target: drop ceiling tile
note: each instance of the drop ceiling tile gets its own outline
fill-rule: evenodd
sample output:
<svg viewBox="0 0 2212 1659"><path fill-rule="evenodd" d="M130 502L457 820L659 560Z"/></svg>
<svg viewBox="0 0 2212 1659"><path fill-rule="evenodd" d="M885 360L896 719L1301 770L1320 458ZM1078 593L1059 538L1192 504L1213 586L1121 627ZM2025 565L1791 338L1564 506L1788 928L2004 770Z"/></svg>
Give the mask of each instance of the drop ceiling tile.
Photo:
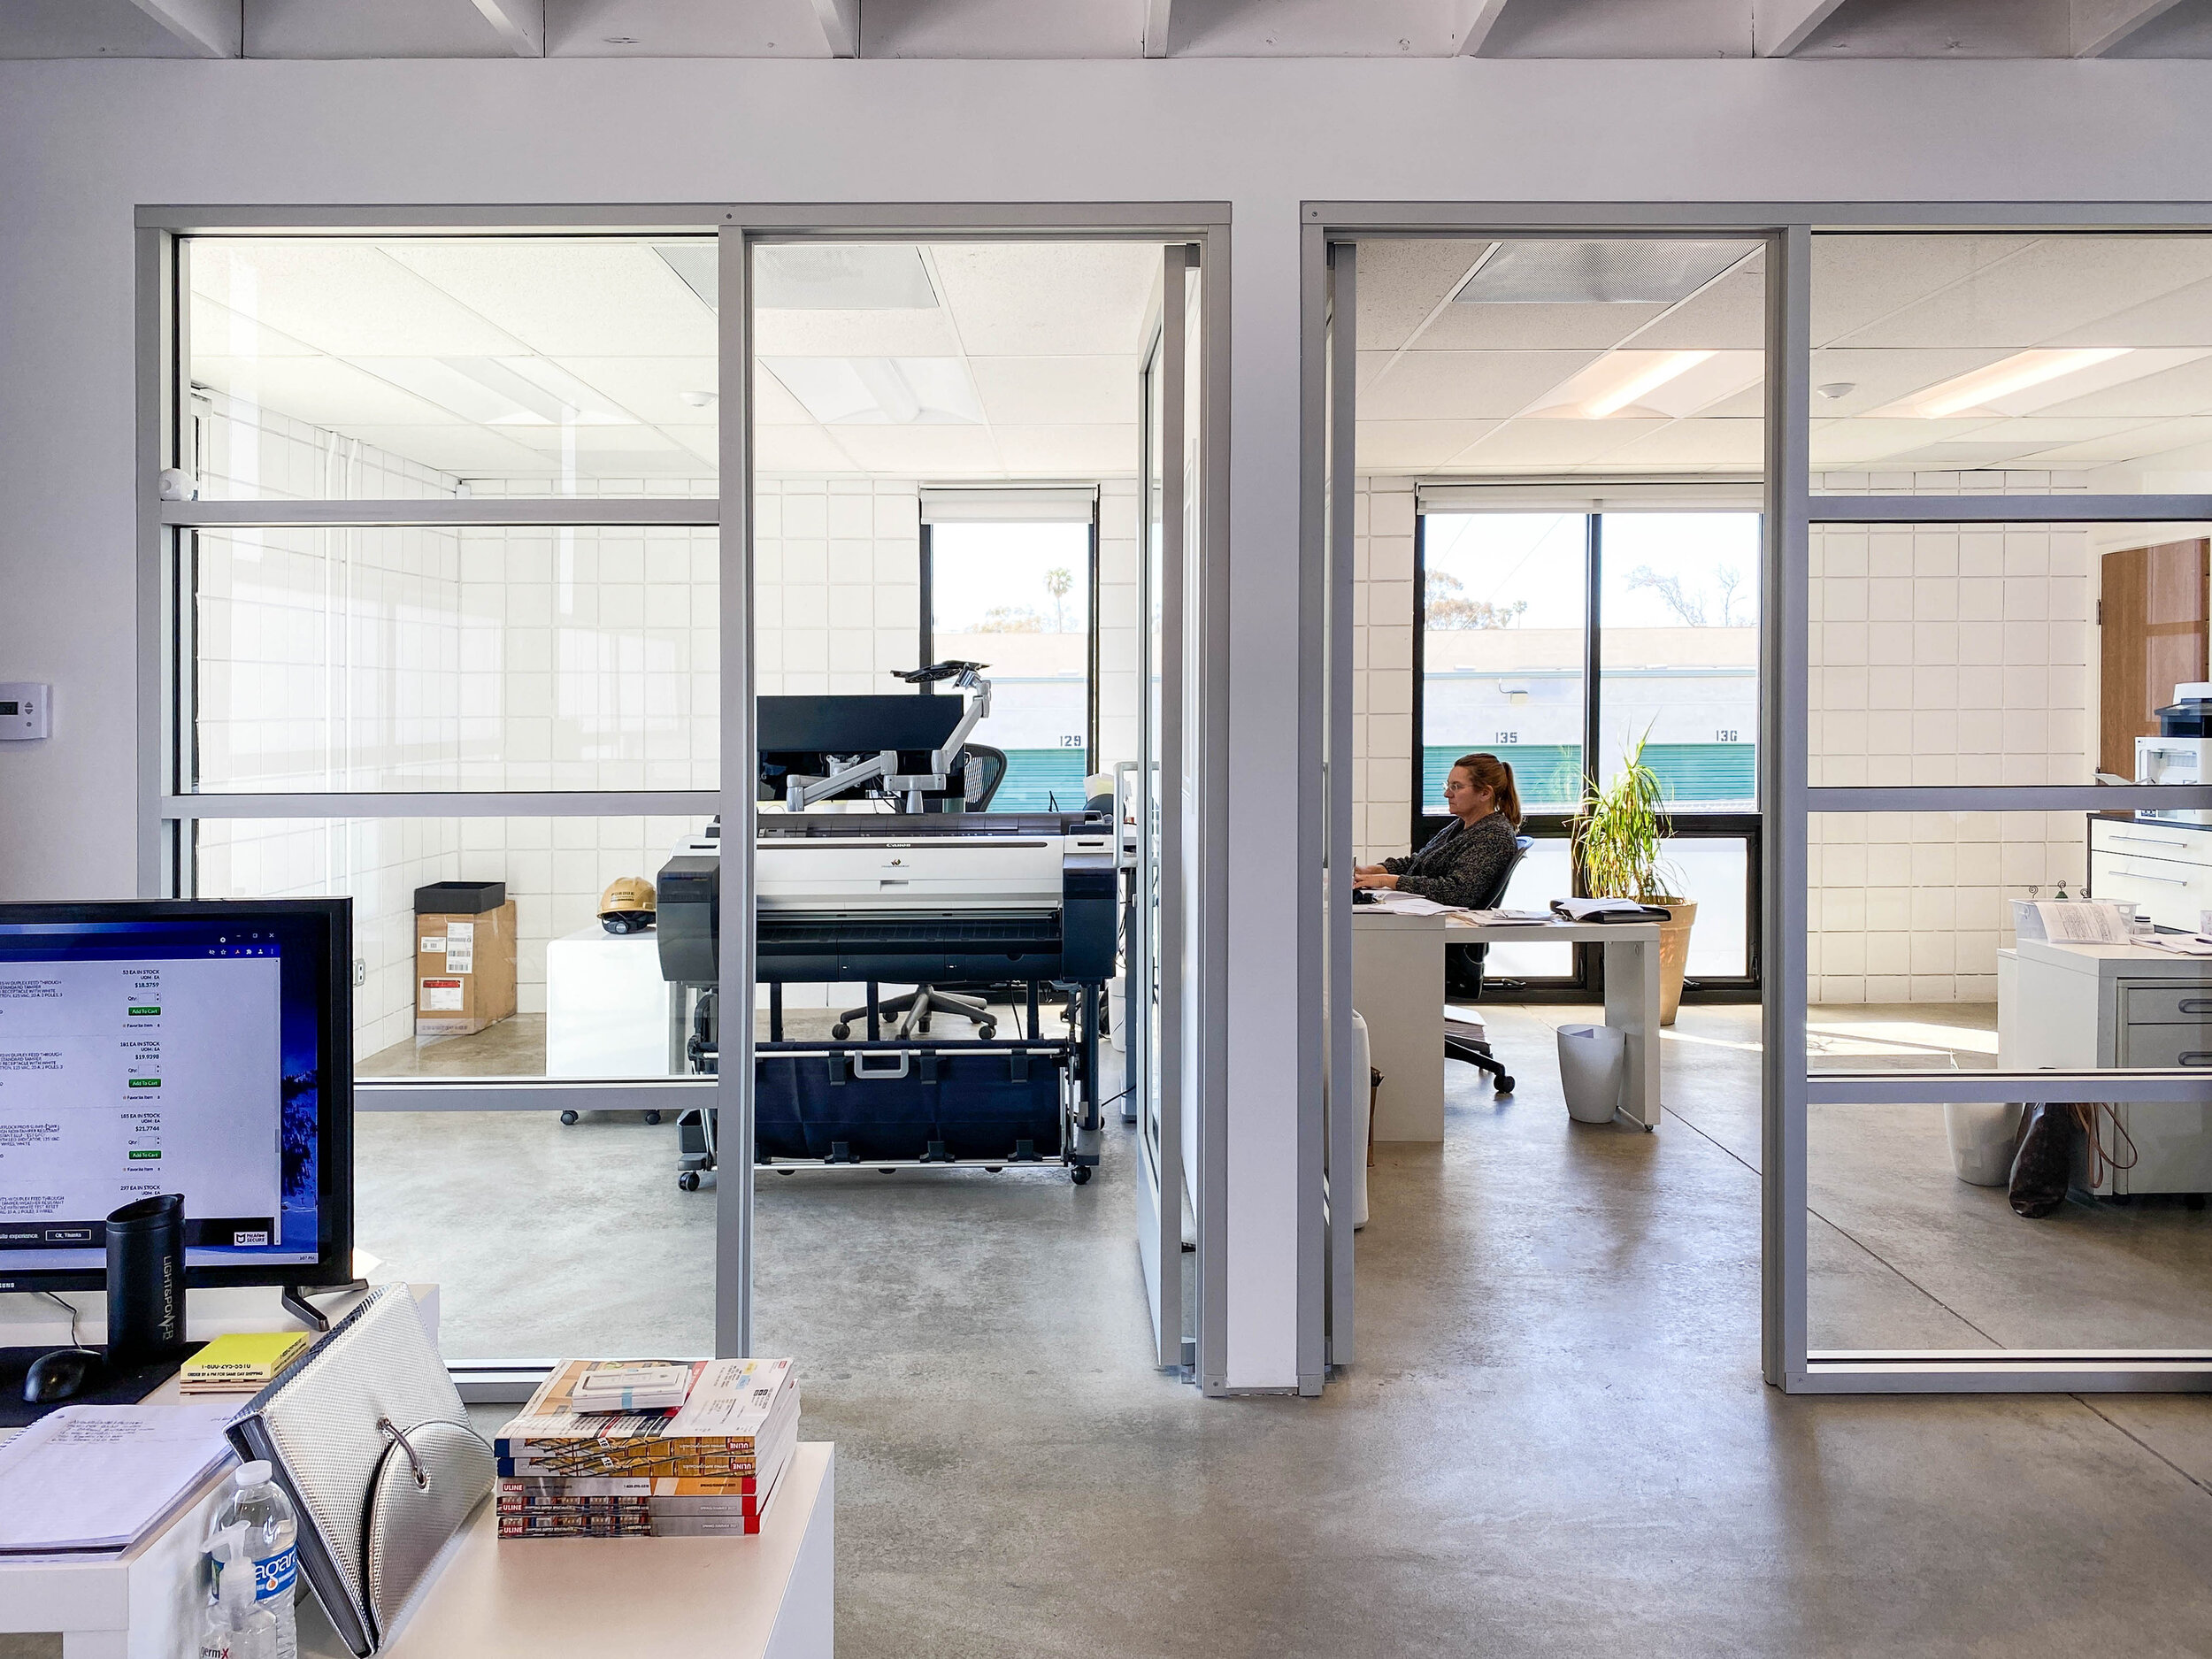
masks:
<svg viewBox="0 0 2212 1659"><path fill-rule="evenodd" d="M1452 457L1491 431L1498 423L1492 421L1397 421L1361 419L1356 432L1356 466L1379 472L1422 472L1441 467Z"/></svg>
<svg viewBox="0 0 2212 1659"><path fill-rule="evenodd" d="M1655 303L1454 303L1449 304L1413 346L1416 350L1457 349L1513 350L1574 349L1603 350L1616 346L1665 312L1665 306ZM1363 349L1383 342L1369 341L1363 330L1359 342Z"/></svg>
<svg viewBox="0 0 2212 1659"><path fill-rule="evenodd" d="M1134 434L1140 393L1137 360L1129 355L1117 356L1012 357L972 357L968 364L988 418L995 422L1030 424L1094 424L1125 426Z"/></svg>
<svg viewBox="0 0 2212 1659"><path fill-rule="evenodd" d="M1763 423L1755 419L1694 419L1673 422L1610 450L1602 457L1609 463L1632 471L1645 468L1676 470L1723 469L1732 471L1758 467L1763 460Z"/></svg>
<svg viewBox="0 0 2212 1659"><path fill-rule="evenodd" d="M1638 349L1676 349L1763 351L1765 341L1765 282L1759 270L1747 266L1723 278L1639 334L1629 342Z"/></svg>
<svg viewBox="0 0 2212 1659"><path fill-rule="evenodd" d="M1883 235L1840 234L1813 236L1811 267L1811 338L1816 346L1830 345L1931 296L1976 270L2020 252L2035 242L2033 237L1988 235Z"/></svg>
<svg viewBox="0 0 2212 1659"><path fill-rule="evenodd" d="M1585 351L1416 351L1399 354L1360 352L1360 415L1370 419L1506 419L1543 401L1546 396L1595 358L1596 353Z"/></svg>
<svg viewBox="0 0 2212 1659"><path fill-rule="evenodd" d="M963 347L976 356L1133 355L1142 348L1141 334L1164 264L1162 249L1143 243L935 243L927 249L941 294L955 315Z"/></svg>
<svg viewBox="0 0 2212 1659"><path fill-rule="evenodd" d="M1358 244L1356 273L1356 325L1360 346L1371 349L1394 349L1402 346L1422 322L1461 286L1478 257L1491 245L1489 238L1449 238L1442 239L1381 239Z"/></svg>
<svg viewBox="0 0 2212 1659"><path fill-rule="evenodd" d="M207 296L196 293L191 297L190 323L195 373L203 357L243 358L319 356L317 349L280 332Z"/></svg>
<svg viewBox="0 0 2212 1659"><path fill-rule="evenodd" d="M992 476L1001 472L1000 457L989 430L981 426L839 426L835 434L836 443L864 470L894 477Z"/></svg>
<svg viewBox="0 0 2212 1659"><path fill-rule="evenodd" d="M1008 472L1036 477L1081 478L1134 475L1138 464L1139 428L1133 424L1000 425L991 429Z"/></svg>
<svg viewBox="0 0 2212 1659"><path fill-rule="evenodd" d="M2058 336L2047 343L2064 346L2212 347L2212 280L2187 284L2138 305L2113 313Z"/></svg>
<svg viewBox="0 0 2212 1659"><path fill-rule="evenodd" d="M647 242L603 239L530 238L417 240L385 243L394 260L540 352L557 357L713 356L717 342L714 314Z"/></svg>
<svg viewBox="0 0 2212 1659"><path fill-rule="evenodd" d="M818 425L766 426L757 428L753 437L755 470L757 476L788 474L852 473L862 471L861 465Z"/></svg>
<svg viewBox="0 0 2212 1659"><path fill-rule="evenodd" d="M684 394L718 394L718 365L713 357L565 357L557 360L559 367L604 398L649 424L663 426L715 426L719 403L694 404L685 401Z"/></svg>
<svg viewBox="0 0 2212 1659"><path fill-rule="evenodd" d="M520 340L387 256L379 245L351 239L305 238L192 238L189 255L194 290L309 346L338 356L499 356L523 349Z"/></svg>
<svg viewBox="0 0 2212 1659"><path fill-rule="evenodd" d="M1816 416L1811 422L1810 444L1816 469L1844 469L1884 460L1939 442L1962 441L1993 424L1987 418L1931 420L1859 418L1824 419Z"/></svg>
<svg viewBox="0 0 2212 1659"><path fill-rule="evenodd" d="M1881 349L1826 348L1812 353L1810 380L1816 391L1812 407L1816 418L1856 416L1898 401L2001 360L2009 354L1995 348L1933 349ZM1816 388L1824 385L1848 385L1852 389L1834 400L1819 396Z"/></svg>
<svg viewBox="0 0 2212 1659"><path fill-rule="evenodd" d="M2132 461L2151 461L2177 450L2212 443L2212 415L2159 421L2134 427L2124 432L2082 442L2054 445L2039 455L2039 464L2057 466L2115 465Z"/></svg>
<svg viewBox="0 0 2212 1659"><path fill-rule="evenodd" d="M753 419L756 430L770 426L814 426L818 425L811 414L771 372L756 361L753 380Z"/></svg>
<svg viewBox="0 0 2212 1659"><path fill-rule="evenodd" d="M2038 413L2057 417L2092 417L2133 416L2147 418L2177 418L2212 412L2212 354L2200 358L2043 406ZM2130 362L2124 357L2105 367L2123 368Z"/></svg>
<svg viewBox="0 0 2212 1659"><path fill-rule="evenodd" d="M195 357L194 379L238 400L321 427L342 431L365 424L404 426L451 424L463 420L461 414L418 396L339 358L321 356L255 358Z"/></svg>
<svg viewBox="0 0 2212 1659"><path fill-rule="evenodd" d="M950 312L941 307L928 310L825 311L818 310L757 311L753 346L757 356L768 357L847 356L952 356L961 351L961 340Z"/></svg>
<svg viewBox="0 0 2212 1659"><path fill-rule="evenodd" d="M1494 472L1592 464L1607 457L1611 452L1669 423L1660 421L1617 419L1602 420L1518 420L1502 423L1449 461L1454 471Z"/></svg>
<svg viewBox="0 0 2212 1659"><path fill-rule="evenodd" d="M565 429L549 425L520 425L499 428L502 434L524 447L557 456L572 449L579 453L638 456L671 453L680 447L672 439L649 426L580 426Z"/></svg>
<svg viewBox="0 0 2212 1659"><path fill-rule="evenodd" d="M2014 257L1983 266L1970 276L1893 315L1870 323L1836 343L1870 346L1988 346L2016 350L2064 339L2078 343L2128 343L2094 339L2096 324L2145 305L2176 288L2212 278L2212 237L2122 237L2099 236L2047 236Z"/></svg>

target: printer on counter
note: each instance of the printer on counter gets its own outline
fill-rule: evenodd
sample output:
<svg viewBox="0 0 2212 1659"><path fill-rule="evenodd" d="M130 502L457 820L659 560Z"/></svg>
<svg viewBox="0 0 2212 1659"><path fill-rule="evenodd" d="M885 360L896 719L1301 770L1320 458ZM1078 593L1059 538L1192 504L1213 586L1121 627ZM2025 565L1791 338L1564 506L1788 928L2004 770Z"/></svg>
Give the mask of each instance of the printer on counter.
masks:
<svg viewBox="0 0 2212 1659"><path fill-rule="evenodd" d="M2212 681L2177 685L2173 704L2156 710L2161 729L2157 736L2139 736L2135 740L2136 782L2147 784L2196 785L2212 781ZM2144 809L2139 816L2188 823L2212 824L2212 810L2188 808Z"/></svg>

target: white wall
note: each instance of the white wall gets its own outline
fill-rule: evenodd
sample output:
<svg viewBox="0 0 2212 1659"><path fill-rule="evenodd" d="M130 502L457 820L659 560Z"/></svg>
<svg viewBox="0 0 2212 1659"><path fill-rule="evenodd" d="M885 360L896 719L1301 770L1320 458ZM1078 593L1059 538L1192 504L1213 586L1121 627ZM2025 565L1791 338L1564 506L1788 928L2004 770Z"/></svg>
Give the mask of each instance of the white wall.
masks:
<svg viewBox="0 0 2212 1659"><path fill-rule="evenodd" d="M0 756L0 892L46 896L127 894L134 882L133 605L135 493L132 207L139 203L1230 202L1236 222L1231 273L1230 824L1227 1165L1230 1383L1286 1386L1297 1379L1296 1115L1299 999L1284 982L1299 933L1285 894L1303 890L1294 841L1280 833L1285 759L1295 752L1302 657L1297 601L1302 200L2185 200L2212 196L2211 65L2187 63L1443 62L801 63L551 60L450 63L19 63L0 68L0 429L1 672L56 681L57 737L28 754Z"/></svg>

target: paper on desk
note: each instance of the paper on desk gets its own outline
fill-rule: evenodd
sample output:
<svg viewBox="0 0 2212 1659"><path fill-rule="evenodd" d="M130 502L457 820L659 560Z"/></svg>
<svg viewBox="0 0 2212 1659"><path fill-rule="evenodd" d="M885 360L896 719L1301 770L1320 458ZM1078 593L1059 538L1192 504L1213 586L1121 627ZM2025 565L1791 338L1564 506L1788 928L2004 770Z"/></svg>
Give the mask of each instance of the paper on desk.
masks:
<svg viewBox="0 0 2212 1659"><path fill-rule="evenodd" d="M2034 908L2044 925L2046 939L2052 942L2124 944L2131 941L2131 925L2115 904L2093 901L2038 901Z"/></svg>
<svg viewBox="0 0 2212 1659"><path fill-rule="evenodd" d="M2157 935L2136 938L2133 942L2179 955L2194 957L2212 957L2212 939L2202 935Z"/></svg>
<svg viewBox="0 0 2212 1659"><path fill-rule="evenodd" d="M164 1405L64 1407L48 1415L0 1448L0 1555L121 1550L157 1525L234 1455L222 1426L237 1408L234 1401L220 1400Z"/></svg>
<svg viewBox="0 0 2212 1659"><path fill-rule="evenodd" d="M1390 889L1376 889L1376 906L1394 913L1418 916L1441 914L1452 908L1417 895L1399 893Z"/></svg>
<svg viewBox="0 0 2212 1659"><path fill-rule="evenodd" d="M1470 909L1459 910L1455 913L1479 925L1549 925L1555 919L1549 911L1521 909Z"/></svg>

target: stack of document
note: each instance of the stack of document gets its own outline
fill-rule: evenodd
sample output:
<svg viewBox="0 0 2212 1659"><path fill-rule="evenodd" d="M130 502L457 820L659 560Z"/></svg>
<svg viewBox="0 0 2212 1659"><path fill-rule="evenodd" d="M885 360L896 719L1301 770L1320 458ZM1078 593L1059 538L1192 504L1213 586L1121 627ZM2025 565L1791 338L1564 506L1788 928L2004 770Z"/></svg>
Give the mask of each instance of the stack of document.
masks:
<svg viewBox="0 0 2212 1659"><path fill-rule="evenodd" d="M608 1413L589 1399L583 1380L595 1371L658 1371L661 1362L563 1363L496 1439L498 1532L500 1538L739 1536L757 1532L795 1448L801 1403L791 1360L728 1359L685 1363L688 1388L676 1409Z"/></svg>
<svg viewBox="0 0 2212 1659"><path fill-rule="evenodd" d="M165 1521L235 1456L222 1431L234 1409L228 1402L197 1402L188 1404L64 1407L39 1420L0 1449L0 1559L58 1555L73 1558L124 1552Z"/></svg>
<svg viewBox="0 0 2212 1659"><path fill-rule="evenodd" d="M306 1354L311 1340L305 1332L228 1333L214 1340L185 1362L179 1374L179 1391L185 1395L254 1394Z"/></svg>

